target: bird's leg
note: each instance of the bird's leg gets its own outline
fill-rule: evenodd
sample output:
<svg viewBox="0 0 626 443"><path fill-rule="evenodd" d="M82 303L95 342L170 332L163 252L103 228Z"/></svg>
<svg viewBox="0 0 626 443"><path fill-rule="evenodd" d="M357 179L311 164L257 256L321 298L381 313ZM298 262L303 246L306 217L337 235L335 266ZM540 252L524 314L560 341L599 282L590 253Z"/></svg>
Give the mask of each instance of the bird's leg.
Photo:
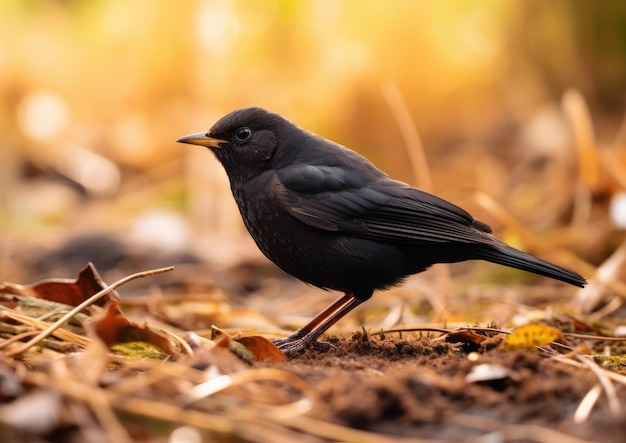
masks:
<svg viewBox="0 0 626 443"><path fill-rule="evenodd" d="M347 293L337 299L316 316L308 323L293 334L285 339L277 340L278 342L285 341L291 341L302 338L315 329L318 325L324 321L341 307L350 301L355 296Z"/></svg>
<svg viewBox="0 0 626 443"><path fill-rule="evenodd" d="M346 293L326 308L310 322L293 334L285 339L275 340L274 343L277 347L287 354L300 350L312 345L323 349L327 349L331 346L327 343L317 342L317 338L348 313L366 300L357 298L352 294Z"/></svg>

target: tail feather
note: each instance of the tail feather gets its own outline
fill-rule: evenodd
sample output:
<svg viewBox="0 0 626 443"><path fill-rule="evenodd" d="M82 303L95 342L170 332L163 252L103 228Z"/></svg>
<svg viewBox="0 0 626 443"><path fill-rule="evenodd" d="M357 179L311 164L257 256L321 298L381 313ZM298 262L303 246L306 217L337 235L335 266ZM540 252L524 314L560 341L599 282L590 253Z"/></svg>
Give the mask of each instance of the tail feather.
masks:
<svg viewBox="0 0 626 443"><path fill-rule="evenodd" d="M583 288L587 283L586 279L577 273L530 255L504 244L502 245L491 245L480 252L480 259L544 276L568 283Z"/></svg>

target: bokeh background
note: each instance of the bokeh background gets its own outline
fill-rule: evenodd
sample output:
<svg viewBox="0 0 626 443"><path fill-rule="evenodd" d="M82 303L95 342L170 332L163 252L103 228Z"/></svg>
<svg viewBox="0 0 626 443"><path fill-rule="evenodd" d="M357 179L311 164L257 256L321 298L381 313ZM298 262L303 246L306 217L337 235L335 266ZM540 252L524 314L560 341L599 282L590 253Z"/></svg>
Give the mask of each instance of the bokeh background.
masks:
<svg viewBox="0 0 626 443"><path fill-rule="evenodd" d="M626 3L622 1L380 1L196 0L192 1L122 0L63 1L13 0L0 2L0 279L24 283L35 276L71 276L89 259L110 278L154 266L199 261L210 269L263 260L245 231L231 197L224 172L207 151L174 142L181 135L205 130L230 110L252 105L266 107L310 130L359 151L395 177L433 191L465 207L490 224L508 241L583 272L592 272L623 242L626 175L626 131L623 126L626 103Z"/></svg>

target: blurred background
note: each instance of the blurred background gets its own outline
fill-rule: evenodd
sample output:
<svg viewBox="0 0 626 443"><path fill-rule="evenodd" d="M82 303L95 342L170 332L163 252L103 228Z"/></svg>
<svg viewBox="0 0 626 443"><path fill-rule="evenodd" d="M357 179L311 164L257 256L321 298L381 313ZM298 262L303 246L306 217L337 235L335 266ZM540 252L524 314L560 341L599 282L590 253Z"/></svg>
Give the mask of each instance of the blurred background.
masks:
<svg viewBox="0 0 626 443"><path fill-rule="evenodd" d="M618 249L624 238L626 187L626 3L622 1L584 2L558 0L474 1L299 1L277 0L93 1L9 0L0 4L0 279L25 283L34 277L71 277L90 259L109 281L128 273L168 264L199 263L204 270L229 269L232 276L240 263L267 264L247 235L231 197L225 174L208 151L174 142L182 135L207 130L223 114L244 106L261 106L279 113L303 127L361 152L394 177L438 193L493 225L499 235L518 246L587 274ZM495 278L494 266L480 278ZM247 276L234 278L245 287Z"/></svg>

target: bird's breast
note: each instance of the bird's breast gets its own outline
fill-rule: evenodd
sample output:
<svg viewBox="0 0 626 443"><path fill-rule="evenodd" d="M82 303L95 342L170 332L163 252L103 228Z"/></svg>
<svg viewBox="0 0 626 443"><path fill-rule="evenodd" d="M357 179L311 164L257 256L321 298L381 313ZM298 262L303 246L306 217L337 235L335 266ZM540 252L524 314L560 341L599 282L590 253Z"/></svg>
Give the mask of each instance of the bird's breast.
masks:
<svg viewBox="0 0 626 443"><path fill-rule="evenodd" d="M293 218L281 206L279 201L271 196L267 190L257 189L248 196L246 190L233 190L233 194L237 203L246 228L262 252L274 262L277 254L296 254L299 242L293 240L294 234Z"/></svg>
<svg viewBox="0 0 626 443"><path fill-rule="evenodd" d="M373 289L386 287L395 284L406 274L405 256L401 249L395 246L361 238L350 237L340 233L318 229L303 223L292 216L283 205L282 200L277 196L259 189L248 194L248 189L232 190L245 225L257 245L267 258L288 273L306 282L319 287L361 293L367 298Z"/></svg>

